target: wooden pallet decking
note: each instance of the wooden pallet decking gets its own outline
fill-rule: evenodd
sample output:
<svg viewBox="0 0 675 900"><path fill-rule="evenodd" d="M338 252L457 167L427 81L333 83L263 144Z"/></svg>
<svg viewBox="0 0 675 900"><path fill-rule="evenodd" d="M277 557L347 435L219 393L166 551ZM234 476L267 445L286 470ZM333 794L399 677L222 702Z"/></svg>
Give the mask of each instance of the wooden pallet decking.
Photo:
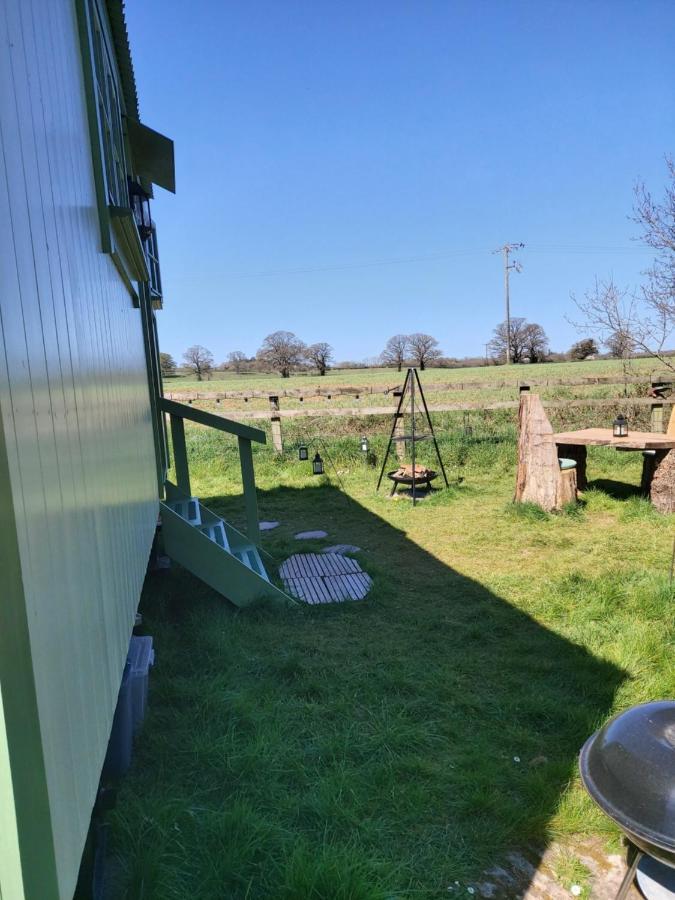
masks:
<svg viewBox="0 0 675 900"><path fill-rule="evenodd" d="M311 604L332 603L363 599L372 586L372 580L368 574L363 571L357 561L342 555L331 553L319 554L294 554L282 564L279 571L287 592L299 599Z"/></svg>

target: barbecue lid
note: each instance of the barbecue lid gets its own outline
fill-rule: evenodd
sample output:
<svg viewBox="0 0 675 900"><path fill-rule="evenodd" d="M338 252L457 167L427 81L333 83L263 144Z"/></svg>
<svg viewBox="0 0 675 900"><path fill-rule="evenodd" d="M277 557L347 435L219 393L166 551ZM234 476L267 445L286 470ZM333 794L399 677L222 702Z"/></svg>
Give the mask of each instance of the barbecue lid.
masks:
<svg viewBox="0 0 675 900"><path fill-rule="evenodd" d="M581 751L579 764L583 783L594 800L620 827L665 850L675 851L675 701L658 701L638 705L614 717L601 729L588 739Z"/></svg>

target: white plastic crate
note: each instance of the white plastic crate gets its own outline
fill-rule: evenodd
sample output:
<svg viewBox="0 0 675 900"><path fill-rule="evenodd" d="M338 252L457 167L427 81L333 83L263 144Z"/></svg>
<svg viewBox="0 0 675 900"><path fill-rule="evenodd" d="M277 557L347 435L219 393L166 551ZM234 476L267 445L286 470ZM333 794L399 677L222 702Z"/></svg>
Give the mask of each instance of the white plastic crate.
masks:
<svg viewBox="0 0 675 900"><path fill-rule="evenodd" d="M150 666L154 665L155 657L153 645L153 638L149 636L133 636L130 643L127 660L130 668L133 732L137 732L141 725L145 716L147 705L149 673Z"/></svg>

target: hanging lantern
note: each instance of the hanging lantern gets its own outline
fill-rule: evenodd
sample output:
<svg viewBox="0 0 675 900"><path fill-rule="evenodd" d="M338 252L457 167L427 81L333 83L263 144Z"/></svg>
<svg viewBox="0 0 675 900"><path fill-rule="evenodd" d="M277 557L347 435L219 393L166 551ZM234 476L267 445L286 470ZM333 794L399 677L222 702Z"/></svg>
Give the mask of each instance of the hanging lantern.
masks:
<svg viewBox="0 0 675 900"><path fill-rule="evenodd" d="M628 430L627 421L623 414L619 414L613 423L613 437L626 437L628 434Z"/></svg>
<svg viewBox="0 0 675 900"><path fill-rule="evenodd" d="M141 240L146 241L152 233L153 226L150 211L150 196L139 183L129 178L129 191L132 210L134 218Z"/></svg>
<svg viewBox="0 0 675 900"><path fill-rule="evenodd" d="M313 460L312 467L314 475L320 475L324 474L324 470L323 461L319 453L317 452Z"/></svg>
<svg viewBox="0 0 675 900"><path fill-rule="evenodd" d="M308 461L308 449L306 445L300 445L298 449L298 459L301 461Z"/></svg>
<svg viewBox="0 0 675 900"><path fill-rule="evenodd" d="M360 446L361 451L365 454L368 454L369 450L369 443L367 438L364 434L361 439Z"/></svg>

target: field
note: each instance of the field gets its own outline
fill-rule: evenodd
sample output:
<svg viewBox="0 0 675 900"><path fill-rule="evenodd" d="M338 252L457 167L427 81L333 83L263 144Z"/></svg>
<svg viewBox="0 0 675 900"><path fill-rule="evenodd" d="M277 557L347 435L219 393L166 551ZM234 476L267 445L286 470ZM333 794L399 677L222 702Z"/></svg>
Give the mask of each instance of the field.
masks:
<svg viewBox="0 0 675 900"><path fill-rule="evenodd" d="M192 377L181 375L165 379L164 387L167 392L200 390L217 391L245 391L262 390L271 392L292 389L312 390L318 388L324 391L343 386L358 386L384 388L399 383L403 376L391 368L369 368L365 369L332 369L323 377L313 374L295 374L286 379L265 373L241 374L214 371L210 379L200 382ZM512 380L514 384L531 379L559 379L593 377L612 375L619 377L624 373L622 360L607 359L581 362L551 363L532 365L493 366L454 369L432 368L419 373L423 382L446 382L450 385L472 381L501 381ZM652 359L636 359L628 362L632 374L648 374L655 369L661 371L664 367Z"/></svg>
<svg viewBox="0 0 675 900"><path fill-rule="evenodd" d="M278 393L282 412L302 414L301 421L285 418L284 428L293 436L321 431L327 435L351 434L361 428L370 433L387 427L386 417L367 417L367 409L394 409L396 402L391 389L402 383L405 374L391 369L330 371L325 377L300 375L285 379L270 375L228 375L200 383L184 378L167 379L164 390L176 399L200 397L199 405L212 411L238 418L261 417L254 423L263 428L270 410L269 395ZM426 387L429 406L458 405L486 406L517 401L519 381L532 381L545 402L557 403L585 399L599 401L614 399L618 405L604 408L578 407L551 412L554 427L562 429L611 421L619 410L627 415L635 428L648 427L650 409L644 404L651 372L663 370L651 360L633 360L625 369L619 360L604 360L580 363L462 369L431 369L419 374ZM620 378L623 384L579 384L583 379ZM340 410L352 410L356 415L348 421L336 418ZM438 421L451 428L458 416L443 416ZM476 413L488 423L495 420L491 414ZM513 411L502 421L514 421ZM569 385L559 383L568 380L578 383Z"/></svg>
<svg viewBox="0 0 675 900"><path fill-rule="evenodd" d="M510 850L589 834L616 847L616 834L580 787L575 761L581 744L608 716L637 702L674 695L672 590L669 578L674 519L657 515L638 494L641 455L590 449L590 486L580 506L557 515L511 504L516 461L514 416L478 418L471 436L451 417L439 421L442 452L452 484L416 506L375 493L376 470L357 451L361 420L315 436L327 462L327 476L314 478L290 446L283 458L260 446L255 455L261 518L279 520L282 526L264 536L264 547L275 563L308 545L293 540L295 531L324 527L329 543L348 542L363 548L358 558L376 584L365 602L320 608L236 610L178 567L148 577L142 604L146 631L154 635L158 661L151 680L150 711L114 814L112 848L118 862L118 896L136 900L271 898L284 900L413 900L461 893ZM193 485L206 504L239 524L243 519L235 442L201 428L189 428L188 439ZM584 869L571 858L560 869L560 884L580 883L589 897ZM373 452L381 460L386 436L380 423L372 431Z"/></svg>

